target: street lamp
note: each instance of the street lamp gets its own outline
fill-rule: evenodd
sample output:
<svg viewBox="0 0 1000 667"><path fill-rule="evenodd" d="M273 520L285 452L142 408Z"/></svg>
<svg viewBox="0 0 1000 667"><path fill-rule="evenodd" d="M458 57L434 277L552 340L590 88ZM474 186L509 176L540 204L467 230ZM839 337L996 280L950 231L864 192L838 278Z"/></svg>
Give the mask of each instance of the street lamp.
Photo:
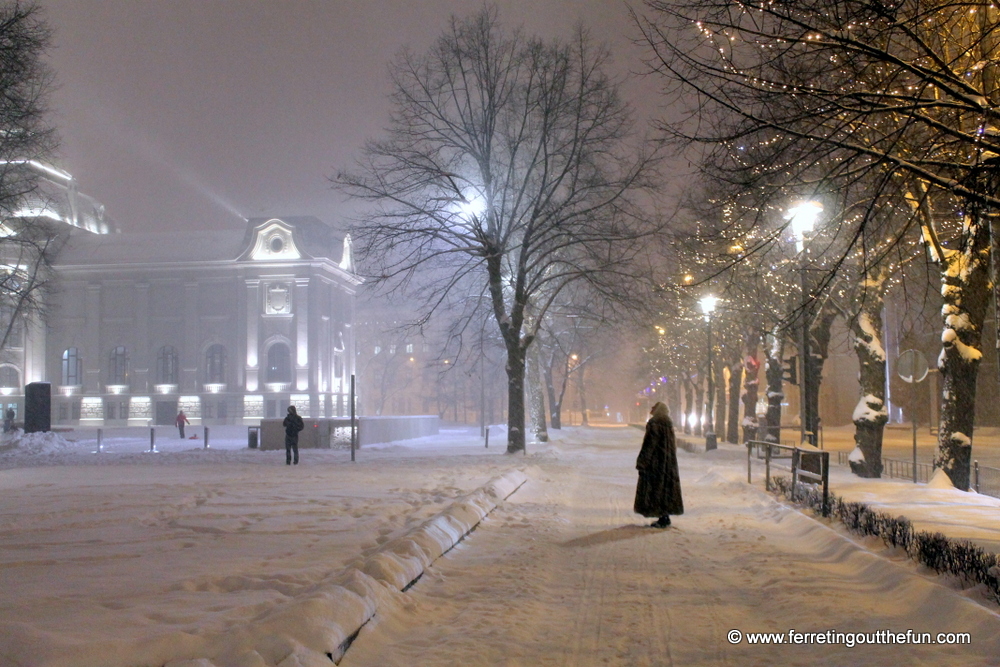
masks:
<svg viewBox="0 0 1000 667"><path fill-rule="evenodd" d="M818 389L814 375L815 366L811 358L809 331L812 311L807 278L807 252L805 248L806 234L812 231L819 216L823 210L822 204L815 201L805 201L797 204L789 209L786 215L796 239L796 245L800 258L799 266L802 300L800 343L801 370L800 403L801 439L815 446L818 441Z"/></svg>
<svg viewBox="0 0 1000 667"><path fill-rule="evenodd" d="M711 321L711 314L715 309L718 298L714 296L709 295L700 298L700 306L705 318L707 331L708 381L708 397L705 427L706 451L717 449L717 439L714 429L714 401L715 397L714 376L714 367Z"/></svg>

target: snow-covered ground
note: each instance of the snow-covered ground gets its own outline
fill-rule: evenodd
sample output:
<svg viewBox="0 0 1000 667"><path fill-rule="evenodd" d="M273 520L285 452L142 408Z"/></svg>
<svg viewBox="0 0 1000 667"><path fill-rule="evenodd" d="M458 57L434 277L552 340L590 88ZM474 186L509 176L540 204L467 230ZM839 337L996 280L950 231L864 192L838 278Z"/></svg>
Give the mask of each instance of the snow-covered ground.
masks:
<svg viewBox="0 0 1000 667"><path fill-rule="evenodd" d="M107 434L101 455L90 438L0 449L0 666L247 667L332 664L321 651L302 648L352 631L342 607L378 604L340 665L631 665L996 664L1000 655L999 608L974 589L929 573L873 540L857 540L837 526L801 514L762 492L759 473L748 487L743 450L726 446L710 454L679 453L686 511L668 530L651 529L631 509L640 432L626 428L566 429L550 444L530 446L529 456L507 456L497 439L488 451L473 433L446 430L440 437L360 450L355 464L344 450L303 450L300 466L284 466L284 453L246 450L246 429L213 428L210 451L193 442L158 438L159 454L148 454L148 434ZM918 526L992 542L1000 533L1000 500L892 480L863 481L837 470L833 491L907 515ZM510 471L521 471L528 480L456 548L437 560L406 594L369 577L380 554L412 555L414 531L432 517L454 510L457 500ZM727 640L730 631L786 633L799 632L969 632L971 645L755 645Z"/></svg>

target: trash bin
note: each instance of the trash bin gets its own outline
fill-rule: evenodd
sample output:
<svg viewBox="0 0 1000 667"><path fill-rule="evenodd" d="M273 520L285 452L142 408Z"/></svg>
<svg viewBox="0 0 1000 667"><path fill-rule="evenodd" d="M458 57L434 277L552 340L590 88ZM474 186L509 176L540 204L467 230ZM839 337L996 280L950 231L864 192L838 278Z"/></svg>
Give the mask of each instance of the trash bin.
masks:
<svg viewBox="0 0 1000 667"><path fill-rule="evenodd" d="M259 440L260 426L249 426L248 429L248 448L253 449L258 449Z"/></svg>

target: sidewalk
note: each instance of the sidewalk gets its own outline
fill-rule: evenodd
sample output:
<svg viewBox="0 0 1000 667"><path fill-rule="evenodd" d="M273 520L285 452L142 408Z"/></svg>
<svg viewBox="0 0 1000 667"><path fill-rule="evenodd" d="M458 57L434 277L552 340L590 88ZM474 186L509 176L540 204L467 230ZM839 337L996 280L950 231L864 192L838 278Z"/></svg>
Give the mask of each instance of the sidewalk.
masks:
<svg viewBox="0 0 1000 667"><path fill-rule="evenodd" d="M852 502L862 502L873 508L897 517L901 516L910 519L916 529L929 532L939 532L951 538L970 541L992 552L1000 553L1000 499L991 496L958 490L952 487L942 488L942 484L913 483L909 480L888 478L874 479L861 478L851 473L849 467L838 465L836 455L831 452L830 492ZM746 450L745 446L720 443L719 450L742 459L743 480L746 480ZM763 487L764 463L754 458L752 471L753 485ZM703 441L692 436L678 436L693 449L704 450ZM832 452L838 451L832 447L848 447L842 437L827 439L826 449ZM775 462L771 475L788 476L787 462Z"/></svg>
<svg viewBox="0 0 1000 667"><path fill-rule="evenodd" d="M858 540L833 522L813 518L765 493L760 475L747 485L745 448L726 444L714 452L678 452L686 512L664 531L631 512L641 432L629 427L552 431L553 443L530 445L526 456L508 456L464 432L361 450L355 464L343 450L305 450L299 467L285 467L282 453L239 448L187 449L153 455L128 450L92 455L89 441L40 452L5 453L0 471L0 641L0 663L14 667L310 667L327 664L346 629L336 624L346 596L331 596L331 582L378 595L378 608L344 655L343 666L497 666L769 665L996 664L1000 649L1000 608L977 591L929 573L874 540ZM405 593L369 579L342 582L343 574L389 551L404 564L416 557L409 535L464 532L445 518L491 477L522 474L528 481L449 553L434 562ZM833 490L916 512L956 533L984 532L979 538L995 542L1000 500L892 480L857 481L838 468ZM972 643L885 643L889 632L968 633ZM811 643L761 645L750 641L795 639L790 631L817 634ZM211 637L226 637L232 645L218 650Z"/></svg>
<svg viewBox="0 0 1000 667"><path fill-rule="evenodd" d="M874 544L860 544L842 531L778 502L758 485L747 485L743 448L726 446L712 453L679 453L686 512L667 530L652 529L630 509L635 485L634 459L641 436L633 429L590 429L568 434L529 458L528 482L456 551L437 562L408 594L409 601L364 629L340 665L347 667L462 664L515 666L552 665L773 665L994 664L1000 648L1000 622L995 605L975 601L976 593L962 591ZM748 633L775 632L786 638L790 629L805 632L874 632L879 630L971 633L972 645L845 644L751 645ZM741 631L736 644L729 640L731 630Z"/></svg>

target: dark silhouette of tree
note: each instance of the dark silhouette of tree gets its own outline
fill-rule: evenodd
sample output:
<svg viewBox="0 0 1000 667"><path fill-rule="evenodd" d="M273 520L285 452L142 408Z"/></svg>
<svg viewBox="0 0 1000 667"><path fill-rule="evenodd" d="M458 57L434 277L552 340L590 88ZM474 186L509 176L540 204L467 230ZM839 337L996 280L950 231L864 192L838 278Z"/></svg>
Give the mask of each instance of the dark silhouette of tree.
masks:
<svg viewBox="0 0 1000 667"><path fill-rule="evenodd" d="M452 18L448 31L425 54L402 53L391 66L393 110L386 137L369 142L355 169L337 174L334 183L352 195L373 205L354 233L370 274L391 288L409 290L429 314L448 300L453 291L471 282L483 286L506 349L509 403L508 453L525 449L525 357L551 304L568 285L586 281L595 298L624 304L650 273L642 263L645 239L655 230L640 204L653 185L656 162L634 138L630 108L619 96L617 83L604 71L610 55L579 29L569 41L544 41L504 27L491 7L465 19Z"/></svg>

